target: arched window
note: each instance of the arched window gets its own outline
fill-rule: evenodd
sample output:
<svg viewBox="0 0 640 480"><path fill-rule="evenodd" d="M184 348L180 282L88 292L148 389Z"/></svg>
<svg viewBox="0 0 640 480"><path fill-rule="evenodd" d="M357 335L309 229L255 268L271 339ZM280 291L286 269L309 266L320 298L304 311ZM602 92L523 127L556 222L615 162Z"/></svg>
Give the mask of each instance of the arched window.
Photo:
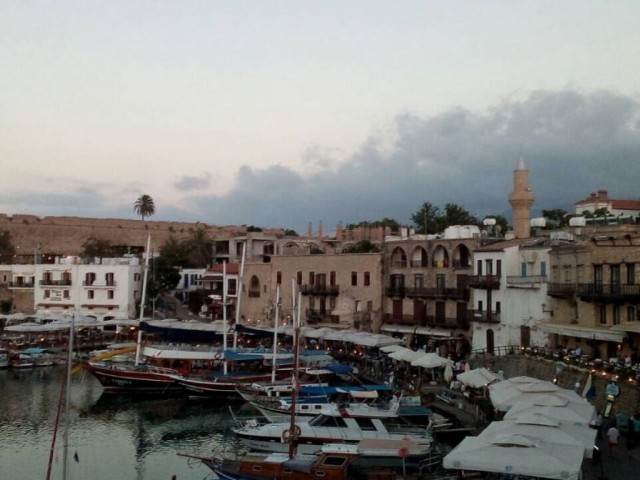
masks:
<svg viewBox="0 0 640 480"><path fill-rule="evenodd" d="M472 268L471 255L469 248L464 244L459 244L455 249L453 255L453 268Z"/></svg>
<svg viewBox="0 0 640 480"><path fill-rule="evenodd" d="M449 268L449 255L446 249L442 245L437 245L433 253L433 257L432 266L436 268Z"/></svg>
<svg viewBox="0 0 640 480"><path fill-rule="evenodd" d="M415 248L411 256L411 267L428 267L427 252L423 247L419 246L419 247Z"/></svg>
<svg viewBox="0 0 640 480"><path fill-rule="evenodd" d="M393 251L391 257L391 264L393 267L406 268L407 266L407 257L405 252L401 247L396 247Z"/></svg>
<svg viewBox="0 0 640 480"><path fill-rule="evenodd" d="M255 275L251 277L249 284L248 296L251 298L259 298L260 296L260 282L257 276L256 277Z"/></svg>

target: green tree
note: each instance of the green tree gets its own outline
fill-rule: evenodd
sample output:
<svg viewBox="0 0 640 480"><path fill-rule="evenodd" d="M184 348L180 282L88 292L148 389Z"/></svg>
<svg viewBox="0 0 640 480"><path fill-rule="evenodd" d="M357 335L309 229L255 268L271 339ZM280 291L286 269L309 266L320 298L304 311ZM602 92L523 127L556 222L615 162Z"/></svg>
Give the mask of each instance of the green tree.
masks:
<svg viewBox="0 0 640 480"><path fill-rule="evenodd" d="M284 234L285 236L289 236L298 237L299 236L295 230L291 229L286 229L284 230Z"/></svg>
<svg viewBox="0 0 640 480"><path fill-rule="evenodd" d="M189 238L185 240L183 246L186 252L187 265L192 268L204 268L212 263L212 259L214 243L208 236L207 229L201 225L196 228L188 230L190 233Z"/></svg>
<svg viewBox="0 0 640 480"><path fill-rule="evenodd" d="M429 202L424 202L418 211L417 211L412 215L411 219L420 233L430 234L439 233L439 220L441 216L440 209Z"/></svg>
<svg viewBox="0 0 640 480"><path fill-rule="evenodd" d="M441 231L448 226L457 225L478 225L479 221L477 218L465 209L457 204L447 203L444 208L444 212L440 220L442 225L441 227Z"/></svg>
<svg viewBox="0 0 640 480"><path fill-rule="evenodd" d="M366 228L376 228L380 227L385 228L390 228L392 232L396 232L400 230L400 224L393 219L385 217L381 220L369 221L362 221L358 223L352 224L347 224L346 227L347 229Z"/></svg>
<svg viewBox="0 0 640 480"><path fill-rule="evenodd" d="M160 295L170 292L175 289L179 282L181 277L178 268L171 264L171 263L168 259L158 255L152 262L150 275L147 286L147 301L150 303Z"/></svg>
<svg viewBox="0 0 640 480"><path fill-rule="evenodd" d="M146 194L142 194L137 199L134 204L134 210L136 214L140 216L143 222L146 218L155 214L155 205L152 197Z"/></svg>
<svg viewBox="0 0 640 480"><path fill-rule="evenodd" d="M343 253L375 253L380 252L380 249L368 239L365 239L355 244L350 246L343 251Z"/></svg>
<svg viewBox="0 0 640 480"><path fill-rule="evenodd" d="M562 227L567 226L569 222L569 218L567 212L562 209L551 209L547 210L542 210L542 214L544 218L548 220L556 227Z"/></svg>
<svg viewBox="0 0 640 480"><path fill-rule="evenodd" d="M108 257L113 256L114 252L114 248L108 240L100 239L93 237L89 237L83 244L82 257L85 258L104 257Z"/></svg>
<svg viewBox="0 0 640 480"><path fill-rule="evenodd" d="M186 267L188 264L188 259L186 241L179 242L175 237L171 236L160 246L160 256L166 259L172 266Z"/></svg>

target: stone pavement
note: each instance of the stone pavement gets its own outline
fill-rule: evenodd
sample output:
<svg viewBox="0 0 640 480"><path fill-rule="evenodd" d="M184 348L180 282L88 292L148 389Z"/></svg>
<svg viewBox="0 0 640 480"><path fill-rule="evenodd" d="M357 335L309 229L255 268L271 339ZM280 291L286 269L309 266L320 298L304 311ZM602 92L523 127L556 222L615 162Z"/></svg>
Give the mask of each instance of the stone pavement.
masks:
<svg viewBox="0 0 640 480"><path fill-rule="evenodd" d="M599 464L586 458L583 465L583 480L633 480L640 479L640 445L636 445L635 448L628 450L626 436L622 434L617 450L612 455L608 452L606 438L598 439L596 446L600 449L602 462Z"/></svg>

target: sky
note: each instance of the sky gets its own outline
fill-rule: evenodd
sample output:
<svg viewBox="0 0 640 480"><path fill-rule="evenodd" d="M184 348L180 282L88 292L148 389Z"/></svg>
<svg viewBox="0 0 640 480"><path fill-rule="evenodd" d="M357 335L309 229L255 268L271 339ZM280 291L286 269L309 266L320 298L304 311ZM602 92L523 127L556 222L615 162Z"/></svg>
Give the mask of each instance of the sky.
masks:
<svg viewBox="0 0 640 480"><path fill-rule="evenodd" d="M150 219L295 229L299 234L323 224L325 234L342 224L391 218L405 225L425 201L441 207L454 202L477 216L511 213L507 198L519 157L525 160L536 199L532 215L553 207L573 211L574 203L603 187L612 198L638 199L640 171L640 28L640 3L635 0L598 1L550 0L490 1L436 0L282 0L78 1L0 0L0 213L137 219L132 205L141 193L153 197L157 213Z"/></svg>

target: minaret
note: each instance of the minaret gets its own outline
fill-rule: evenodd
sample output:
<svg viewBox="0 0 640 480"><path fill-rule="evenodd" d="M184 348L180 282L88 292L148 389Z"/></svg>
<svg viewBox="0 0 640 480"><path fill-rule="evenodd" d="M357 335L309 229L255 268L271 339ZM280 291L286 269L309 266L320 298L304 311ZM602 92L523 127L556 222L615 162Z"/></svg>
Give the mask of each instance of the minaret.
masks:
<svg viewBox="0 0 640 480"><path fill-rule="evenodd" d="M514 171L513 190L509 195L509 203L511 204L513 212L513 227L516 238L530 238L530 209L534 202L535 197L529 186L529 172L526 167L523 159L521 156L517 167Z"/></svg>

